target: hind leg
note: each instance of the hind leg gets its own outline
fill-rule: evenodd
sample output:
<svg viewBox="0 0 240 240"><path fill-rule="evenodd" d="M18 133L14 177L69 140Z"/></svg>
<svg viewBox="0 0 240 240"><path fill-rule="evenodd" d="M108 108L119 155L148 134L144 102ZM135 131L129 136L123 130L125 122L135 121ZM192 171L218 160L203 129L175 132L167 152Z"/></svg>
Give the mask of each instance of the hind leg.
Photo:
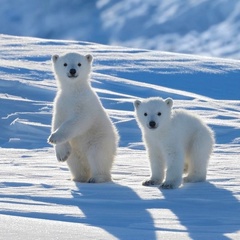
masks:
<svg viewBox="0 0 240 240"><path fill-rule="evenodd" d="M90 171L88 163L86 157L83 156L78 153L72 152L68 159L67 158L67 163L72 176L72 180L78 182L87 182L90 177Z"/></svg>
<svg viewBox="0 0 240 240"><path fill-rule="evenodd" d="M111 177L111 170L115 154L116 148L113 144L114 143L108 143L108 145L105 144L103 138L102 142L96 144L91 146L88 151L87 153L87 157L90 167L91 171L91 175L92 175L88 182L93 183L107 182L112 180Z"/></svg>
<svg viewBox="0 0 240 240"><path fill-rule="evenodd" d="M90 165L91 173L92 176L91 177L88 181L90 183L98 183L111 181L111 172L112 162L110 158L111 157L105 157L107 156L103 153L98 151L98 153L91 152L88 156L88 160Z"/></svg>
<svg viewBox="0 0 240 240"><path fill-rule="evenodd" d="M206 180L207 170L207 163L206 158L204 159L197 157L195 157L194 160L189 163L188 168L187 176L185 177L184 178L184 182L201 182Z"/></svg>
<svg viewBox="0 0 240 240"><path fill-rule="evenodd" d="M207 173L207 169L210 156L212 152L213 143L211 139L207 136L196 139L193 143L192 147L190 150L189 157L187 175L184 179L185 182L198 182L205 181L206 179Z"/></svg>

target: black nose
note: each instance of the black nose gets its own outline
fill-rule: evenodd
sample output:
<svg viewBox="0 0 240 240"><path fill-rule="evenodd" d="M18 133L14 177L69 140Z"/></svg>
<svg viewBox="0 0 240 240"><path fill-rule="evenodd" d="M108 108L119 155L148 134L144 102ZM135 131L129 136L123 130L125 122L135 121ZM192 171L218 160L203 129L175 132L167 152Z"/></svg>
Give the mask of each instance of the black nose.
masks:
<svg viewBox="0 0 240 240"><path fill-rule="evenodd" d="M149 125L151 128L155 128L156 124L156 122L155 121L151 121L150 120Z"/></svg>
<svg viewBox="0 0 240 240"><path fill-rule="evenodd" d="M69 71L71 75L75 75L76 74L76 70L74 69L70 69L70 71Z"/></svg>

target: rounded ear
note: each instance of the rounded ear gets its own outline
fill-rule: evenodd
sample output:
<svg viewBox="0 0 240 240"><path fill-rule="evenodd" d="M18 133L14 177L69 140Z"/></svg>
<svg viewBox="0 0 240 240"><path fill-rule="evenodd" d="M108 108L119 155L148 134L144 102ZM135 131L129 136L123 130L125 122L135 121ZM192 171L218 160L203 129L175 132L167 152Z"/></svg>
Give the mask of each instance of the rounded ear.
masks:
<svg viewBox="0 0 240 240"><path fill-rule="evenodd" d="M137 108L138 108L141 103L141 101L139 100L135 100L134 103L134 107Z"/></svg>
<svg viewBox="0 0 240 240"><path fill-rule="evenodd" d="M52 60L54 63L58 60L59 56L60 55L53 55L52 58Z"/></svg>
<svg viewBox="0 0 240 240"><path fill-rule="evenodd" d="M169 98L168 98L164 100L166 101L164 102L168 105L167 106L171 108L173 105L173 99Z"/></svg>
<svg viewBox="0 0 240 240"><path fill-rule="evenodd" d="M90 54L88 54L84 57L86 57L89 63L91 63L93 59L93 56Z"/></svg>

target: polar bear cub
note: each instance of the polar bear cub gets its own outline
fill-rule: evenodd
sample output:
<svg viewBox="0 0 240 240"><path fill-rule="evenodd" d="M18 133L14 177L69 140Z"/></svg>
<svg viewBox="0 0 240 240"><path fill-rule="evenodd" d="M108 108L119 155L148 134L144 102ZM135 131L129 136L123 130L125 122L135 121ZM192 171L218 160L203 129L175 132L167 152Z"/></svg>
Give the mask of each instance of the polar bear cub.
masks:
<svg viewBox="0 0 240 240"><path fill-rule="evenodd" d="M99 100L96 94L91 87L89 77L91 70L93 55L82 55L75 53L68 53L62 56L56 55L52 56L53 69L57 83L58 89L54 102L52 124L52 133L47 141L54 145L57 159L61 162L66 161L72 175L72 180L80 182L102 182L111 181L111 169L116 153L118 141L118 134L114 126Z"/></svg>
<svg viewBox="0 0 240 240"><path fill-rule="evenodd" d="M137 99L134 103L136 118L142 133L143 140L145 144L150 162L151 172L151 178L143 182L143 185L147 186L152 185L161 185L161 187L169 189L174 188L178 188L182 183L182 177L184 172L187 174L183 181L190 182L197 182L206 180L207 169L209 158L212 152L214 143L214 135L210 128L197 116L189 113L183 110L172 110L173 101L170 97L164 100L161 98L151 98L141 101Z"/></svg>

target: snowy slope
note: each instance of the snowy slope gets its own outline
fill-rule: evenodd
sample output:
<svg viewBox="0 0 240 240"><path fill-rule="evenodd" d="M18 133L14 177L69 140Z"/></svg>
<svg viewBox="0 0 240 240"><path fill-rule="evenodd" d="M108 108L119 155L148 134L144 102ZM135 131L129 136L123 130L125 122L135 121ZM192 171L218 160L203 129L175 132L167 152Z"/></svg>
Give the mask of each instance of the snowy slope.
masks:
<svg viewBox="0 0 240 240"><path fill-rule="evenodd" d="M0 103L0 124L1 128L0 143L1 164L0 173L0 236L6 239L141 239L240 239L240 233L240 190L239 158L240 150L240 65L239 61L169 53L102 45L86 42L62 41L15 37L0 35L1 62L0 69ZM52 102L57 88L51 71L51 54L67 52L65 51L77 51L81 53L92 53L94 57L92 84L119 131L121 139L117 158L112 171L114 182L101 184L82 184L72 182L66 164L61 164L56 161L52 147L45 142L50 132ZM217 144L210 162L207 183L185 184L182 188L175 190L161 190L156 187L143 187L140 182L149 176L148 162L141 139L141 134L134 118L132 102L137 98L144 98L152 96L173 97L176 109L181 107L198 114L215 130Z"/></svg>
<svg viewBox="0 0 240 240"><path fill-rule="evenodd" d="M0 33L22 36L28 36L57 39L71 39L132 47L139 48L186 53L191 53L211 56L226 57L240 59L240 50L239 46L240 38L239 32L240 28L240 4L239 0L188 0L181 1L175 0L94 0L89 1L85 0L54 0L48 1L30 0L1 0L0 17L1 15L0 28Z"/></svg>

